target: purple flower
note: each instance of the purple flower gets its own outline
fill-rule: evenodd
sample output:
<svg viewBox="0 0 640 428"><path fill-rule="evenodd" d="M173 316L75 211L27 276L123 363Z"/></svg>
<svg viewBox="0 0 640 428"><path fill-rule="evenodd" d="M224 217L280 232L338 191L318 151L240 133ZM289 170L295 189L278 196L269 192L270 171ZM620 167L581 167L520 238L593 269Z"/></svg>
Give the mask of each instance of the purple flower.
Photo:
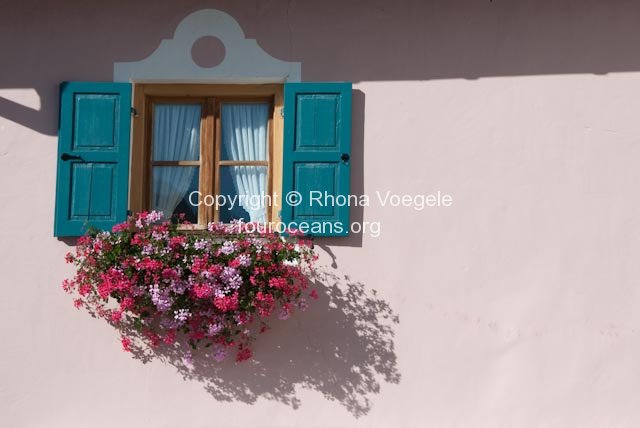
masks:
<svg viewBox="0 0 640 428"><path fill-rule="evenodd" d="M132 289L132 294L135 298L136 297L146 294L146 290L144 286L134 286Z"/></svg>
<svg viewBox="0 0 640 428"><path fill-rule="evenodd" d="M226 357L226 352L225 348L219 345L218 345L214 348L213 352L214 358L217 362L222 362Z"/></svg>
<svg viewBox="0 0 640 428"><path fill-rule="evenodd" d="M174 302L168 294L168 290L159 288L158 284L154 284L149 287L150 292L152 301L159 311L165 311L169 309Z"/></svg>
<svg viewBox="0 0 640 428"><path fill-rule="evenodd" d="M215 324L210 324L208 327L208 335L210 336L214 336L221 332L223 330L223 326L219 323L213 323Z"/></svg>
<svg viewBox="0 0 640 428"><path fill-rule="evenodd" d="M242 314L238 314L234 315L234 317L235 322L239 325L241 325L245 324L248 320L246 316Z"/></svg>
<svg viewBox="0 0 640 428"><path fill-rule="evenodd" d="M290 316L290 312L286 307L282 307L278 315L278 318L281 320L287 320Z"/></svg>
<svg viewBox="0 0 640 428"><path fill-rule="evenodd" d="M182 358L182 362L187 366L193 367L193 356L191 352L189 351L187 351Z"/></svg>
<svg viewBox="0 0 640 428"><path fill-rule="evenodd" d="M165 231L165 232L152 231L152 238L157 241L170 238L169 237L169 233Z"/></svg>
<svg viewBox="0 0 640 428"><path fill-rule="evenodd" d="M159 221L164 217L164 213L161 211L152 211L148 214L147 218L147 222L152 223L158 222Z"/></svg>
<svg viewBox="0 0 640 428"><path fill-rule="evenodd" d="M176 329L181 326L180 325L175 319L168 317L163 317L160 322L160 324L163 329L170 330Z"/></svg>
<svg viewBox="0 0 640 428"><path fill-rule="evenodd" d="M210 242L207 241L202 239L198 239L193 245L195 250L201 250L208 249L210 245Z"/></svg>
<svg viewBox="0 0 640 428"><path fill-rule="evenodd" d="M243 267L246 267L250 265L251 263L251 257L247 254L240 254L236 259L239 265Z"/></svg>
<svg viewBox="0 0 640 428"><path fill-rule="evenodd" d="M175 311L174 312L174 319L180 323L184 323L185 322L191 317L191 312L187 309L180 309Z"/></svg>
<svg viewBox="0 0 640 428"><path fill-rule="evenodd" d="M159 211L151 211L146 217L144 220L142 218L138 218L135 223L137 228L141 229L146 225L151 224L157 222L163 218L164 214L163 212Z"/></svg>
<svg viewBox="0 0 640 428"><path fill-rule="evenodd" d="M227 266L225 266L219 278L232 290L235 290L242 285L242 278L238 273L237 269Z"/></svg>
<svg viewBox="0 0 640 428"><path fill-rule="evenodd" d="M225 241L218 251L219 251L219 253L227 255L231 254L237 250L237 246L235 242L229 241Z"/></svg>
<svg viewBox="0 0 640 428"><path fill-rule="evenodd" d="M188 287L189 284L185 281L181 280L177 279L179 280L175 280L171 281L170 288L171 290L180 295L183 294Z"/></svg>

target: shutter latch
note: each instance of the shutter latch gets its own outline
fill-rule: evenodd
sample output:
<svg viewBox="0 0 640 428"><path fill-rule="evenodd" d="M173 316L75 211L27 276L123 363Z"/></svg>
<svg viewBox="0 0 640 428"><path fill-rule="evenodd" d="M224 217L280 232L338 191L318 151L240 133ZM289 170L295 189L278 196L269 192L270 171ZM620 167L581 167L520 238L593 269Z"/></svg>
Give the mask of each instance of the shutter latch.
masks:
<svg viewBox="0 0 640 428"><path fill-rule="evenodd" d="M138 117L138 113L136 109L132 107L131 108L131 116L134 117Z"/></svg>

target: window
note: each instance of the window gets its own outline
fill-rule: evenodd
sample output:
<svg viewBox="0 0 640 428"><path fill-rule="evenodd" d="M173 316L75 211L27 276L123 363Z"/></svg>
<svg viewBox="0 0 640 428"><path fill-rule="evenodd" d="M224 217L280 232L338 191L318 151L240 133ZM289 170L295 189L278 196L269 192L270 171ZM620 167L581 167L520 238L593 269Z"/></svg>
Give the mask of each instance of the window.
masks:
<svg viewBox="0 0 640 428"><path fill-rule="evenodd" d="M297 83L250 85L170 84L133 84L122 82L63 82L61 86L54 236L81 236L91 226L105 231L125 220L130 213L159 208L169 215L182 213L198 227L203 227L210 221L229 221L235 218L276 223L277 231L291 227L313 236L346 236L349 232L349 206L345 204L327 204L312 198L312 194L326 195L324 200L346 200L349 194L351 129L351 83ZM237 197L232 209L203 201L205 196L229 198ZM191 203L195 191L197 197L195 208Z"/></svg>
<svg viewBox="0 0 640 428"><path fill-rule="evenodd" d="M144 84L134 86L134 102L137 114L133 122L133 156L131 204L138 210L156 210L164 212L166 218L182 216L191 223L203 227L210 221L228 222L239 219L264 223L277 220L279 203L272 194L280 193L281 169L275 166L282 163L282 117L273 114L282 103L282 85L178 85Z"/></svg>

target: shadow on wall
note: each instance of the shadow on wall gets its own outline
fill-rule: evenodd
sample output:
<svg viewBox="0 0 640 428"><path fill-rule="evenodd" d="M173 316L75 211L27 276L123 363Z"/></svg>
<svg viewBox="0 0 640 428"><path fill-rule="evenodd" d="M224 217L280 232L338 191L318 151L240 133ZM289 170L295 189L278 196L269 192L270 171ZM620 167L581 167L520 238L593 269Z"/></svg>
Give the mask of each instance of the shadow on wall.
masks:
<svg viewBox="0 0 640 428"><path fill-rule="evenodd" d="M360 283L352 281L347 277L339 277L332 271L319 271L315 281L320 298L311 304L305 313L286 322L276 321L270 322L272 329L259 336L254 346L254 359L241 363L230 361L218 363L204 350L194 352L192 362L183 362L181 349L169 348L152 355L137 353L135 357L145 362L157 358L176 367L185 380L200 382L215 399L221 401L237 401L251 404L260 399L274 400L295 408L303 405L296 392L300 387L320 392L326 399L339 402L356 418L367 414L372 406L372 396L380 392L383 383L400 383L400 378L394 346L394 329L400 320L386 302Z"/></svg>
<svg viewBox="0 0 640 428"><path fill-rule="evenodd" d="M150 0L103 2L99 14L91 2L72 0L46 6L36 0L23 0L19 2L6 2L0 15L0 49L3 53L3 66L0 70L0 88L34 88L41 99L41 110L33 110L0 96L0 116L44 134L55 135L57 126L58 84L65 80L112 81L114 62L138 61L149 56L163 39L171 38L178 23L191 12L212 7L227 12L238 21L248 38L255 39L266 52L281 60L303 62L303 81L400 81L554 74L627 72L640 70L640 56L636 54L639 34L640 3L625 0L593 1L567 0L552 2L401 0L394 2L375 0L365 2L276 0L272 1L197 0L157 3Z"/></svg>

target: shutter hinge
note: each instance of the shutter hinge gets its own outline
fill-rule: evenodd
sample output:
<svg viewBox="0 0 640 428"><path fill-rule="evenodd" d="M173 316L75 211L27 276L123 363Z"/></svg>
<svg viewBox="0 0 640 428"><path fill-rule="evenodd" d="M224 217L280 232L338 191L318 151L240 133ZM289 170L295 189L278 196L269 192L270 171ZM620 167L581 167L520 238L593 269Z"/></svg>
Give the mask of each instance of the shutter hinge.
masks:
<svg viewBox="0 0 640 428"><path fill-rule="evenodd" d="M284 119L285 113L284 108L285 107L281 108L280 113L281 117L283 117Z"/></svg>
<svg viewBox="0 0 640 428"><path fill-rule="evenodd" d="M138 117L138 113L136 109L132 107L131 106L131 110L130 110L132 118L133 117Z"/></svg>

